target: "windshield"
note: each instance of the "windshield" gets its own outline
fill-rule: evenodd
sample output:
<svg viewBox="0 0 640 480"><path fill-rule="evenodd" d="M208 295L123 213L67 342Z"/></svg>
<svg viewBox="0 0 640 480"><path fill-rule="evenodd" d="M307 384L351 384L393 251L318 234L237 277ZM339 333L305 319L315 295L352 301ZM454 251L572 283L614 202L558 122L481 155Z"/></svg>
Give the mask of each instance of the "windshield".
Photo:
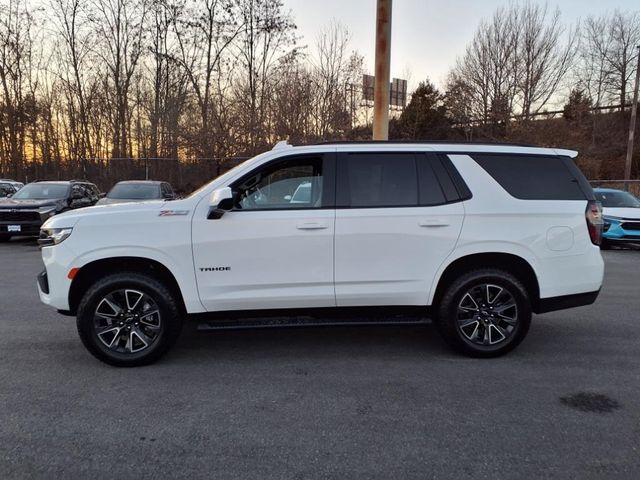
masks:
<svg viewBox="0 0 640 480"><path fill-rule="evenodd" d="M23 187L13 196L13 199L30 199L35 200L58 199L67 197L69 186L64 184L34 183L36 184L30 184Z"/></svg>
<svg viewBox="0 0 640 480"><path fill-rule="evenodd" d="M136 200L155 199L161 198L160 191L160 186L157 184L141 184L121 183L115 185L108 194L106 198L115 199L132 199Z"/></svg>
<svg viewBox="0 0 640 480"><path fill-rule="evenodd" d="M596 199L602 203L603 207L614 208L640 208L640 201L630 193L622 191L594 191Z"/></svg>
<svg viewBox="0 0 640 480"><path fill-rule="evenodd" d="M188 198L191 198L197 195L209 187L213 182L217 183L222 184L229 178L235 175L240 168L249 164L254 163L265 156L270 154L272 152L265 152L242 162L226 172L220 176L217 177L206 183L199 188L188 195Z"/></svg>

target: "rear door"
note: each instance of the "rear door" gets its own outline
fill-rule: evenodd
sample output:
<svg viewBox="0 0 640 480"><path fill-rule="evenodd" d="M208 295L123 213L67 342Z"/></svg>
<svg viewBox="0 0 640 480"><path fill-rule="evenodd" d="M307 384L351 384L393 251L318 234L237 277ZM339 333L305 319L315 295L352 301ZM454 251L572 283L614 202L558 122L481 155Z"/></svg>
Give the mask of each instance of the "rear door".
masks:
<svg viewBox="0 0 640 480"><path fill-rule="evenodd" d="M339 154L337 162L335 257L335 278L336 300L338 306L397 305L426 305L434 275L445 258L453 249L460 233L464 216L463 199L468 196L468 190L463 192L449 170L448 158L432 154L405 152L391 153L352 152Z"/></svg>

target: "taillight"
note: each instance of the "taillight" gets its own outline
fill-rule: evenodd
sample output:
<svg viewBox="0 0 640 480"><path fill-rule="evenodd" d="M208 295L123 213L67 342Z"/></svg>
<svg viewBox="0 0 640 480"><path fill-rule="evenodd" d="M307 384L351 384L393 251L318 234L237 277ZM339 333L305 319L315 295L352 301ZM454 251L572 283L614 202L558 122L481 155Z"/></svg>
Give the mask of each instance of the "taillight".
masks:
<svg viewBox="0 0 640 480"><path fill-rule="evenodd" d="M587 207L585 214L589 233L591 241L594 245L600 245L602 236L603 227L604 223L601 204L596 201L589 201Z"/></svg>

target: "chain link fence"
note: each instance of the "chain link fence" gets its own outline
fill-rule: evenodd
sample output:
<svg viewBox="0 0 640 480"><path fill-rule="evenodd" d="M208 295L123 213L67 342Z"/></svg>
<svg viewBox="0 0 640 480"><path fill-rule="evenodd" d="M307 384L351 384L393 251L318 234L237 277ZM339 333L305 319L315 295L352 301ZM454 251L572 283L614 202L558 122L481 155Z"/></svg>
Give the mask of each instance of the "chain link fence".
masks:
<svg viewBox="0 0 640 480"><path fill-rule="evenodd" d="M97 184L102 191L108 191L115 183L125 180L158 180L170 182L178 194L187 194L220 175L247 159L249 157L226 157L224 158L202 158L186 161L169 158L142 158L86 159L75 162L59 164L51 163L31 162L26 165L24 178L15 179L26 183L37 180L58 180L81 179Z"/></svg>
<svg viewBox="0 0 640 480"><path fill-rule="evenodd" d="M595 188L611 188L623 190L627 190L628 191L637 197L640 197L640 180L590 180L591 185Z"/></svg>

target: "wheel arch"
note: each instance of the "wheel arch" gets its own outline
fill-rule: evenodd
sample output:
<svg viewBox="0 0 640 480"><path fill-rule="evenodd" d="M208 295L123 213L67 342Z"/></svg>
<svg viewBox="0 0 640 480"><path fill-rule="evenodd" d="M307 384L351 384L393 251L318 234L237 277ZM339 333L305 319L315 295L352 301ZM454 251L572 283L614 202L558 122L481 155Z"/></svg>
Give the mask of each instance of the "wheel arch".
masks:
<svg viewBox="0 0 640 480"><path fill-rule="evenodd" d="M69 313L75 315L83 296L96 280L112 273L130 272L148 274L161 281L173 293L182 313L186 313L185 301L176 278L170 270L160 262L149 258L134 256L118 256L94 260L82 266L73 279L69 291Z"/></svg>
<svg viewBox="0 0 640 480"><path fill-rule="evenodd" d="M482 268L497 268L508 272L512 274L522 282L530 295L533 311L537 312L540 301L540 291L538 279L534 267L524 258L516 254L503 252L488 252L484 253L475 253L462 256L455 259L446 266L437 280L437 284L431 302L432 306L438 305L447 287L460 275L471 270Z"/></svg>

